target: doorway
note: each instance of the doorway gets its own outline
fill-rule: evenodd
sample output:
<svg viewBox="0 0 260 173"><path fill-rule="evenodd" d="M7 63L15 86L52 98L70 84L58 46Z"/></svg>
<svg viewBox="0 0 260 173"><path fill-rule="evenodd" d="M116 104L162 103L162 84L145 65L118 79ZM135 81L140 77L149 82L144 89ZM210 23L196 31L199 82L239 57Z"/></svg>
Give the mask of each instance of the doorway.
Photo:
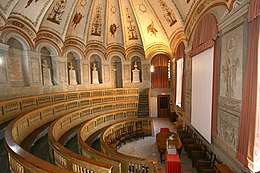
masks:
<svg viewBox="0 0 260 173"><path fill-rule="evenodd" d="M168 118L170 114L170 95L158 95L158 99L157 97L158 102L156 103L158 103L157 108L158 106L158 118L166 118L166 117Z"/></svg>

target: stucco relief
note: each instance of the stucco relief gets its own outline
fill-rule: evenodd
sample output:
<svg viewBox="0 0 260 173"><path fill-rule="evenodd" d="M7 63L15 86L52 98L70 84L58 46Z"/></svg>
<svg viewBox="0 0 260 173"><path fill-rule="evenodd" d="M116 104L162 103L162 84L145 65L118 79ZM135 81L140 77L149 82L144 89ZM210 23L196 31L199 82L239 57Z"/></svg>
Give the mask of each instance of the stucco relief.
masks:
<svg viewBox="0 0 260 173"><path fill-rule="evenodd" d="M222 37L221 61L220 72L220 96L241 100L242 98L242 70L243 64L242 66L243 58L243 25L226 34Z"/></svg>
<svg viewBox="0 0 260 173"><path fill-rule="evenodd" d="M109 65L104 65L104 80L105 82L109 82L110 80L110 74Z"/></svg>
<svg viewBox="0 0 260 173"><path fill-rule="evenodd" d="M238 134L238 130L239 118L231 115L223 111L219 111L218 126L218 137L222 139L224 141L228 143L231 147L235 149L237 146Z"/></svg>
<svg viewBox="0 0 260 173"><path fill-rule="evenodd" d="M150 65L149 64L145 64L144 66L143 64L143 77L144 81L150 81L150 72L151 74L150 69Z"/></svg>
<svg viewBox="0 0 260 173"><path fill-rule="evenodd" d="M8 64L10 76L11 81L23 81L22 67L22 63L20 58L9 57L8 62Z"/></svg>
<svg viewBox="0 0 260 173"><path fill-rule="evenodd" d="M0 65L0 83L3 84L7 84L8 81L7 74L5 66L1 65L3 66Z"/></svg>
<svg viewBox="0 0 260 173"><path fill-rule="evenodd" d="M130 65L124 65L124 78L126 81L130 81L130 75L131 77L130 69Z"/></svg>
<svg viewBox="0 0 260 173"><path fill-rule="evenodd" d="M66 64L63 62L62 61L59 65L59 80L60 84L65 84L67 80L66 79L67 75L66 77Z"/></svg>
<svg viewBox="0 0 260 173"><path fill-rule="evenodd" d="M83 77L83 81L84 83L88 83L89 81L89 65L87 64L82 64L82 69Z"/></svg>
<svg viewBox="0 0 260 173"><path fill-rule="evenodd" d="M37 59L33 59L33 57L31 61L32 73L32 82L35 83L39 83L40 81L40 75L39 60Z"/></svg>
<svg viewBox="0 0 260 173"><path fill-rule="evenodd" d="M191 70L191 58L186 58L185 61L186 64L185 65L186 73L185 78L186 90L190 90L189 91L191 90L191 80L192 82L191 75L192 75Z"/></svg>
<svg viewBox="0 0 260 173"><path fill-rule="evenodd" d="M229 98L220 96L219 99L219 106L222 107L227 108L225 109L233 110L237 112L241 112L241 107L242 101L240 100Z"/></svg>

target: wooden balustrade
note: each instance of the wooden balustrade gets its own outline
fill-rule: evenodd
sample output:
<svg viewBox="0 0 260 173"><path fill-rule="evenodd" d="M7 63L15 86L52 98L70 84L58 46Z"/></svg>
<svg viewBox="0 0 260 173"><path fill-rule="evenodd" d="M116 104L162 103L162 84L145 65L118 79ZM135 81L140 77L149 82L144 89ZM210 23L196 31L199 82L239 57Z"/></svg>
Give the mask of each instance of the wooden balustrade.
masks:
<svg viewBox="0 0 260 173"><path fill-rule="evenodd" d="M122 172L139 173L137 172L152 173L162 173L162 170L158 167L157 160L152 158L141 158L130 156L125 155L116 151L106 140L109 136L120 129L121 129L125 127L129 127L129 125L134 125L134 129L136 130L130 133L134 133L138 131L138 124L141 123L142 130L145 134L146 135L150 135L152 134L151 127L151 119L145 118L138 118L140 119L128 120L127 120L120 122L108 127L101 135L100 139L101 147L102 151L106 154L112 157L114 157L120 159L122 164ZM83 134L85 132L84 131L79 133L79 134Z"/></svg>
<svg viewBox="0 0 260 173"><path fill-rule="evenodd" d="M86 98L97 97L101 97L117 95L129 95L134 94L132 95L138 94L139 90L135 88L123 88L117 89L106 89L98 90L82 91L72 92L60 93L56 93L44 94L40 95L17 98L0 102L0 124L1 124L10 120L22 114L35 109L49 105L50 105L65 101L77 100Z"/></svg>
<svg viewBox="0 0 260 173"><path fill-rule="evenodd" d="M136 97L138 101L138 89L132 88L128 89L125 88L121 89L109 89L101 90L85 91L62 93L57 93L46 95L41 95L21 98L0 102L0 123L7 121L12 118L23 115L11 122L5 130L5 143L9 158L9 166L11 172L51 172L70 172L40 159L32 155L19 146L24 139L33 131L41 126L58 118L68 113L92 106L97 104L94 97L101 97L101 101L108 100L116 100L116 96L121 97L120 94L126 95L127 93L131 97ZM56 150L50 150L50 154L54 161L63 168L70 167L72 172L102 172L104 167L107 170L104 172L111 172L111 164L102 164L103 168L99 165L95 165L93 160L88 163L89 159L81 160L76 157L68 160L63 155L66 153L59 153L57 148ZM86 109L79 115L75 114L64 122L63 127L71 121L76 121L80 118L94 113L93 109ZM120 108L127 108L128 104L124 102L124 106L120 105ZM102 108L100 109L95 109L96 113L107 109Z"/></svg>

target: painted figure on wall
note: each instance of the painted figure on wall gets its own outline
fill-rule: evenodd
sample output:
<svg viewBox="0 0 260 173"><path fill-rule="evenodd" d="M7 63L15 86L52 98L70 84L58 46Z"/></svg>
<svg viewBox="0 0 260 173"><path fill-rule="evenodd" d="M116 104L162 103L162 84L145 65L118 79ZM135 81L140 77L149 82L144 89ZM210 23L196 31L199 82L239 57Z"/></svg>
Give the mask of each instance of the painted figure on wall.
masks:
<svg viewBox="0 0 260 173"><path fill-rule="evenodd" d="M159 0L160 5L161 7L164 11L164 16L166 20L170 25L170 27L174 25L177 21L173 13L173 11L163 0Z"/></svg>
<svg viewBox="0 0 260 173"><path fill-rule="evenodd" d="M128 36L129 40L135 40L137 39L137 35L136 28L134 24L134 22L128 8L126 8L126 11L127 21L129 24L129 26L127 26L128 32Z"/></svg>
<svg viewBox="0 0 260 173"><path fill-rule="evenodd" d="M79 12L80 13L76 12L76 14L74 16L72 23L73 23L72 26L74 26L74 30L76 27L78 23L79 25L79 23L84 16Z"/></svg>
<svg viewBox="0 0 260 173"><path fill-rule="evenodd" d="M116 24L114 22L111 26L110 24L110 29L111 37L114 37L115 39L115 33L117 29L119 26L116 26Z"/></svg>
<svg viewBox="0 0 260 173"><path fill-rule="evenodd" d="M53 8L47 19L48 20L54 23L59 24L60 24L60 23L62 20L62 16L64 12L66 6L67 0L59 0Z"/></svg>
<svg viewBox="0 0 260 173"><path fill-rule="evenodd" d="M224 81L226 84L226 88L225 95L230 98L233 97L234 93L234 85L236 81L236 72L239 66L239 60L238 58L234 59L230 57L228 57L224 65L222 67L222 71L224 79Z"/></svg>
<svg viewBox="0 0 260 173"><path fill-rule="evenodd" d="M102 22L101 24L102 20L102 14L101 16L102 10L102 6L100 5L99 4L96 8L96 13L93 20L91 32L91 35L97 36L101 36L101 32Z"/></svg>
<svg viewBox="0 0 260 173"><path fill-rule="evenodd" d="M147 29L148 35L151 31L151 34L154 34L156 38L156 33L158 32L154 27L154 25L153 20L151 24L147 26Z"/></svg>
<svg viewBox="0 0 260 173"><path fill-rule="evenodd" d="M34 0L28 0L27 3L28 4L24 7L26 8L30 6L33 1ZM39 0L35 0L35 4L37 1Z"/></svg>

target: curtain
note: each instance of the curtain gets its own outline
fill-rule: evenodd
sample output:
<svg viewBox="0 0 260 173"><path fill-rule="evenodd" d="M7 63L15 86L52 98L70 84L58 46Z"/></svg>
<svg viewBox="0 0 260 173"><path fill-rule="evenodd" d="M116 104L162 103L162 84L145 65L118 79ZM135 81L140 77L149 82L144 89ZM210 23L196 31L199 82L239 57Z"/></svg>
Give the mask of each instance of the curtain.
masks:
<svg viewBox="0 0 260 173"><path fill-rule="evenodd" d="M162 54L158 55L157 55L152 59L151 64L152 65L154 66L154 72L152 72L151 77L152 88L169 88L168 71L168 64L169 58L165 55L160 55Z"/></svg>
<svg viewBox="0 0 260 173"><path fill-rule="evenodd" d="M260 19L259 15L260 9L260 0L251 0L250 2L248 16L248 39L247 56L247 60L243 90L242 104L242 108L240 120L240 124L238 140L237 153L237 159L245 166L249 167L249 169L255 172L260 171L260 133L260 128L259 115L260 117L259 108L259 102L260 98L259 94L260 90L259 77L260 77L258 73L259 69L258 65L259 55L258 48L259 50L259 25Z"/></svg>
<svg viewBox="0 0 260 173"><path fill-rule="evenodd" d="M206 14L197 25L195 31L192 44L192 49L190 53L190 57L192 57L214 46L214 57L213 74L213 78L212 109L212 124L211 133L213 137L217 137L217 111L218 91L218 79L219 73L218 56L218 47L219 49L218 43L219 45L218 38L218 34L217 21L214 15L210 14Z"/></svg>
<svg viewBox="0 0 260 173"><path fill-rule="evenodd" d="M216 137L217 135L217 112L218 90L218 83L219 77L218 79L219 73L219 63L218 59L219 59L218 55L218 51L219 45L218 47L219 42L217 37L214 44L214 60L213 69L213 92L212 97L213 95L212 104L212 126L211 133L213 137Z"/></svg>
<svg viewBox="0 0 260 173"><path fill-rule="evenodd" d="M183 88L181 90L181 110L184 111L184 79L183 81L184 77L185 61L185 46L183 42L181 42L178 46L176 51L175 54L175 60L176 58L175 63L176 61L175 67L176 71L175 76L175 91L174 93L175 99L174 103L176 104L177 91L178 91L177 80L178 80L177 71L179 67L177 65L177 61L182 58L183 58L182 78L179 82L181 83L181 86L179 87Z"/></svg>
<svg viewBox="0 0 260 173"><path fill-rule="evenodd" d="M201 20L196 27L192 43L192 50L190 53L190 57L194 56L214 46L214 40L216 40L218 34L217 21L214 15L210 14L206 14Z"/></svg>

